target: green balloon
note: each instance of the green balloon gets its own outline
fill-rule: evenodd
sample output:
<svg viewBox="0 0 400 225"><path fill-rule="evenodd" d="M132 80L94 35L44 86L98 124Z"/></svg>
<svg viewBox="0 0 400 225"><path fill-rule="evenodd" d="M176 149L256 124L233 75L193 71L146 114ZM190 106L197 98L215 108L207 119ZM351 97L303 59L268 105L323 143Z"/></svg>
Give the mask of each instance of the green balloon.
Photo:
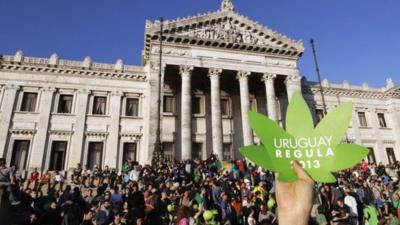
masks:
<svg viewBox="0 0 400 225"><path fill-rule="evenodd" d="M271 209L274 207L276 203L274 199L269 199L267 203L268 208Z"/></svg>
<svg viewBox="0 0 400 225"><path fill-rule="evenodd" d="M203 217L205 221L208 221L214 217L214 215L212 211L208 210L207 210L203 213Z"/></svg>
<svg viewBox="0 0 400 225"><path fill-rule="evenodd" d="M172 212L174 211L174 205L173 204L169 204L167 207L167 211L171 213Z"/></svg>
<svg viewBox="0 0 400 225"><path fill-rule="evenodd" d="M191 207L193 207L193 210L197 211L199 207L197 204L195 204Z"/></svg>

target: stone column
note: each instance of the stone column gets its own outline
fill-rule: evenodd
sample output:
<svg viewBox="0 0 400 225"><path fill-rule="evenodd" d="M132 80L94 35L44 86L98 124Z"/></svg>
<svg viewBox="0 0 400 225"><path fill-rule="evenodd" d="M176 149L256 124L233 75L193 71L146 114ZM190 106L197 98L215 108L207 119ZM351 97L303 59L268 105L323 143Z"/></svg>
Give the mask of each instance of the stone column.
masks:
<svg viewBox="0 0 400 225"><path fill-rule="evenodd" d="M286 80L285 81L286 86L287 90L288 101L290 102L292 96L294 92L300 91L301 93L301 76L296 75L294 76L287 76Z"/></svg>
<svg viewBox="0 0 400 225"><path fill-rule="evenodd" d="M223 142L222 119L221 107L220 84L220 76L222 72L222 69L211 68L209 71L209 75L211 83L211 108L212 130L212 140L213 154L216 154L221 161L223 158Z"/></svg>
<svg viewBox="0 0 400 225"><path fill-rule="evenodd" d="M77 163L82 163L82 167L88 163L86 162L82 162L84 149L83 147L85 142L85 138L84 134L86 127L85 127L88 104L88 98L91 91L85 90L78 90L74 96L75 100L74 99L75 109L74 113L75 115L75 121L73 133L70 145L71 145L69 156L68 165L67 169L75 168Z"/></svg>
<svg viewBox="0 0 400 225"><path fill-rule="evenodd" d="M149 73L148 86L148 91L145 95L149 105L145 107L143 104L142 111L144 120L148 120L147 125L144 126L142 141L147 144L141 147L141 150L138 155L140 164L150 164L153 156L154 150L156 150L158 121L160 120L161 129L162 131L162 126L163 116L162 112L163 102L163 98L164 76L165 72L166 64L160 64L155 62L149 61L145 67L145 71ZM158 108L158 102L160 99L160 108ZM158 76L161 69L161 77ZM160 93L159 92L159 87L161 87Z"/></svg>
<svg viewBox="0 0 400 225"><path fill-rule="evenodd" d="M250 72L244 71L238 71L237 76L236 78L239 80L240 86L240 91L241 113L242 124L243 136L243 141L244 145L249 145L253 144L253 134L248 118L248 112L250 108L249 88L248 87L248 77L250 74Z"/></svg>
<svg viewBox="0 0 400 225"><path fill-rule="evenodd" d="M3 100L1 106L0 121L0 157L5 157L6 155L7 147L9 140L9 130L11 122L12 115L14 108L16 98L19 87L17 86L12 85L8 85L3 88L4 93L3 94Z"/></svg>
<svg viewBox="0 0 400 225"><path fill-rule="evenodd" d="M180 74L182 79L181 90L181 144L182 160L191 159L192 151L192 112L191 108L192 104L191 85L191 77L193 69L193 66L188 66L184 65L180 67Z"/></svg>
<svg viewBox="0 0 400 225"><path fill-rule="evenodd" d="M262 80L264 81L266 90L266 100L268 116L271 120L276 121L278 120L277 109L276 103L276 99L274 87L274 81L276 77L276 75L274 74L264 74Z"/></svg>
<svg viewBox="0 0 400 225"><path fill-rule="evenodd" d="M110 105L109 109L111 122L109 125L108 129L109 135L108 133L106 144L105 161L105 165L107 165L111 168L117 168L117 159L119 147L119 138L120 122L121 100L122 92L112 92L110 98Z"/></svg>
<svg viewBox="0 0 400 225"><path fill-rule="evenodd" d="M29 165L29 169L38 168L39 170L44 169L43 167L45 159L45 154L47 147L47 142L50 119L52 104L55 88L48 87L41 90L41 94L39 106L39 118L37 124L37 131L33 139L32 152L30 159ZM47 154L51 154L48 151Z"/></svg>

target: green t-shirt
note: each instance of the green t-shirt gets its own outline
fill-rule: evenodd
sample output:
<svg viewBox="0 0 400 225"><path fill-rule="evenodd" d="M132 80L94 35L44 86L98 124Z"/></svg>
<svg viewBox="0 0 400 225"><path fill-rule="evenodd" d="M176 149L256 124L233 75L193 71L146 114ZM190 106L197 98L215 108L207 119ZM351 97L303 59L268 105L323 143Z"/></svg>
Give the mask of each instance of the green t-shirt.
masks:
<svg viewBox="0 0 400 225"><path fill-rule="evenodd" d="M123 164L121 171L122 174L127 174L130 170L131 169L129 164Z"/></svg>
<svg viewBox="0 0 400 225"><path fill-rule="evenodd" d="M398 219L395 217L393 217L389 222L389 224L387 225L399 225Z"/></svg>
<svg viewBox="0 0 400 225"><path fill-rule="evenodd" d="M328 224L326 218L324 214L317 214L316 216L316 220L318 224L319 225L326 225Z"/></svg>
<svg viewBox="0 0 400 225"><path fill-rule="evenodd" d="M378 225L378 220L377 211L375 207L370 205L366 207L365 207L363 211L364 218L367 220L369 225Z"/></svg>
<svg viewBox="0 0 400 225"><path fill-rule="evenodd" d="M400 200L394 201L396 200L392 200L392 203L393 207L397 209L400 208Z"/></svg>

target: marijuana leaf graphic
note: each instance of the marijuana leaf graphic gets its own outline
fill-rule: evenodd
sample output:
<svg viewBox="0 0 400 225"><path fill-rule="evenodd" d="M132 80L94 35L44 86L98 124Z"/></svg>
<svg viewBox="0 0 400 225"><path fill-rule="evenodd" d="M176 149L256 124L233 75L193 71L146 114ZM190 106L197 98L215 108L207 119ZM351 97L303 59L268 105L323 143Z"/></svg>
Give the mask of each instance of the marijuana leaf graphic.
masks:
<svg viewBox="0 0 400 225"><path fill-rule="evenodd" d="M279 173L279 180L285 182L292 182L298 179L292 168L292 162L297 159L303 167L315 181L324 182L335 182L336 180L331 172L338 171L352 167L367 155L369 150L364 147L354 144L343 144L342 140L346 132L352 116L352 103L345 103L332 110L314 127L313 120L308 106L300 92L296 92L293 96L288 107L286 117L286 131L273 121L261 114L249 110L249 122L255 133L261 141L261 145L251 145L240 148L240 152L252 162L268 170L274 171Z"/></svg>

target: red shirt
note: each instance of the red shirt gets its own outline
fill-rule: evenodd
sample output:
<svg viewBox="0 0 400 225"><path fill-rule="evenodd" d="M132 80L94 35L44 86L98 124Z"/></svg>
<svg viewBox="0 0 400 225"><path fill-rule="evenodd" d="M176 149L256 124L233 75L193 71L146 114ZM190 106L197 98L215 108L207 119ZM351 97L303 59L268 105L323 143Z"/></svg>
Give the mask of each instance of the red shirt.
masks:
<svg viewBox="0 0 400 225"><path fill-rule="evenodd" d="M245 169L245 166L243 161L239 160L237 163L239 169L242 173Z"/></svg>
<svg viewBox="0 0 400 225"><path fill-rule="evenodd" d="M362 162L360 167L362 167L360 168L364 171L367 171L368 169L368 163L366 162Z"/></svg>
<svg viewBox="0 0 400 225"><path fill-rule="evenodd" d="M35 171L30 174L30 179L31 181L35 181L39 179L39 172L36 171L35 173Z"/></svg>

